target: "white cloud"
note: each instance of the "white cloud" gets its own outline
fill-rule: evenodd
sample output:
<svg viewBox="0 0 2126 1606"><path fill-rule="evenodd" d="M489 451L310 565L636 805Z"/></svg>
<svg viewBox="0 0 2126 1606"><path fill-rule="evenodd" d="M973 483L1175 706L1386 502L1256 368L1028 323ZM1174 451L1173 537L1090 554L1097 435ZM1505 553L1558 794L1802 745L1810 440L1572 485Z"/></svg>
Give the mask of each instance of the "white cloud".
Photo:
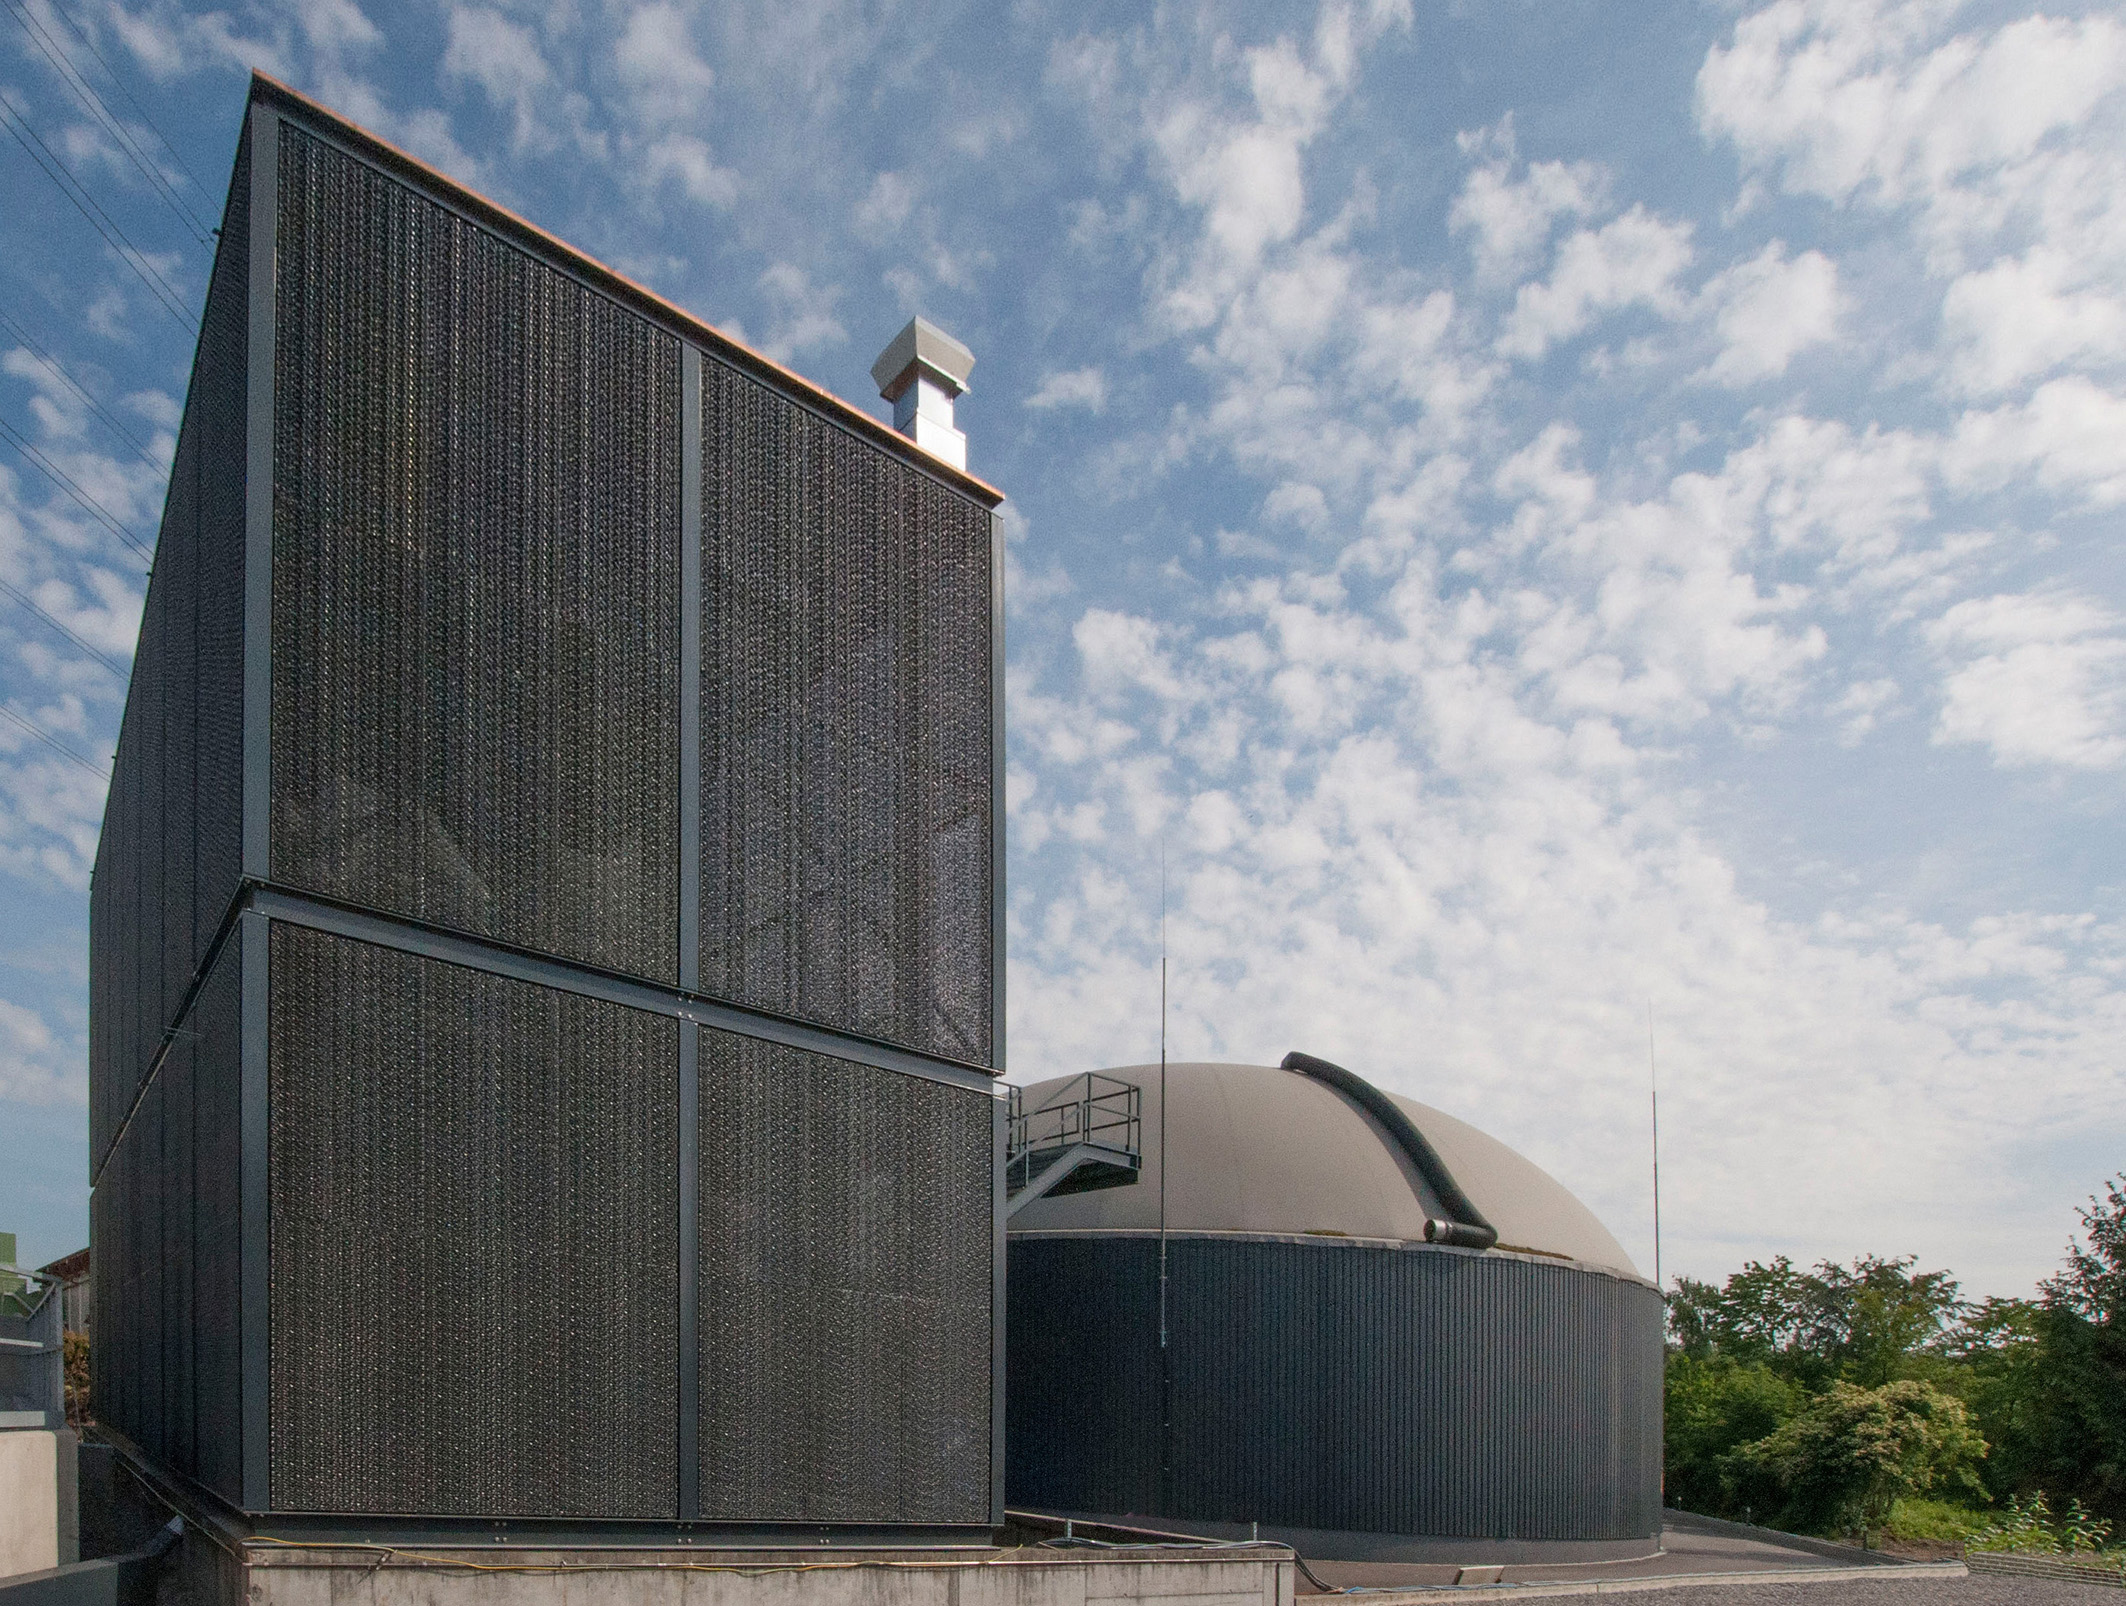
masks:
<svg viewBox="0 0 2126 1606"><path fill-rule="evenodd" d="M1605 208L1610 179L1602 167L1590 162L1545 161L1530 164L1515 178L1515 139L1511 114L1491 129L1458 136L1463 151L1486 153L1490 159L1473 168L1448 213L1450 232L1470 235L1470 251L1479 280L1510 280L1527 269L1562 218L1589 218Z"/></svg>
<svg viewBox="0 0 2126 1606"><path fill-rule="evenodd" d="M1944 295L1942 313L1946 339L1956 351L1954 371L1965 388L1978 393L1997 392L2076 360L2107 363L2126 357L2126 304L2116 282L2092 282L2089 263L2052 248L2035 247L2021 256L2006 258L1955 279Z"/></svg>
<svg viewBox="0 0 2126 1606"><path fill-rule="evenodd" d="M1025 399L1024 406L1035 409L1080 408L1097 414L1105 410L1107 397L1105 377L1097 366L1047 374L1033 393Z"/></svg>
<svg viewBox="0 0 2126 1606"><path fill-rule="evenodd" d="M1658 218L1639 205L1599 229L1577 231L1560 246L1547 281L1522 285L1496 346L1503 355L1529 359L1540 358L1553 344L1583 332L1602 314L1637 304L1668 314L1680 306L1674 280L1691 263L1691 224Z"/></svg>
<svg viewBox="0 0 2126 1606"><path fill-rule="evenodd" d="M727 208L736 203L739 185L735 170L716 164L708 144L693 135L675 132L660 135L643 153L643 173L653 183L675 181L688 196L704 205Z"/></svg>
<svg viewBox="0 0 2126 1606"><path fill-rule="evenodd" d="M716 76L695 50L685 13L670 3L657 3L634 9L614 47L615 64L634 97L629 108L639 122L649 126L671 125L700 115Z"/></svg>
<svg viewBox="0 0 2126 1606"><path fill-rule="evenodd" d="M1881 718L1895 707L1901 690L1896 681L1887 677L1852 683L1832 706L1832 713L1841 718L1836 738L1841 746L1855 747L1875 729Z"/></svg>
<svg viewBox="0 0 2126 1606"><path fill-rule="evenodd" d="M1835 264L1819 251L1809 250L1790 260L1783 242L1773 241L1754 258L1723 271L1706 285L1701 298L1715 310L1715 327L1722 346L1705 375L1718 384L1738 386L1783 375L1797 353L1834 337L1843 305Z"/></svg>
<svg viewBox="0 0 2126 1606"><path fill-rule="evenodd" d="M2072 20L2035 16L2015 20L1983 37L1964 33L1926 49L1927 40L1960 7L1881 0L1780 0L1737 23L1732 44L1711 49L1697 79L1699 118L1706 130L1731 138L1751 162L1777 170L1787 189L1843 200L1862 193L1885 204L1936 199L1966 174L2031 156L2047 135L2085 120L2126 72L2126 28L2103 16Z"/></svg>
<svg viewBox="0 0 2126 1606"><path fill-rule="evenodd" d="M908 219L914 203L914 187L905 175L894 172L881 172L875 178L856 214L857 227L866 238L881 241L891 236Z"/></svg>
<svg viewBox="0 0 2126 1606"><path fill-rule="evenodd" d="M515 113L515 141L521 148L534 143L545 109L540 99L552 82L552 73L531 30L513 23L498 12L476 7L461 7L450 12L448 42L442 66L443 74L476 83L495 106Z"/></svg>
<svg viewBox="0 0 2126 1606"><path fill-rule="evenodd" d="M1934 735L1938 743L1980 743L1991 748L1998 764L2110 769L2126 763L2126 637L2119 618L2093 599L2065 593L1988 596L1959 603L1928 628L1928 636L1953 665L1944 679L1944 703Z"/></svg>
<svg viewBox="0 0 2126 1606"><path fill-rule="evenodd" d="M2044 489L2097 506L2113 506L2126 501L2126 400L2078 374L2043 384L2024 404L1962 414L1944 453L1944 473L1950 484L1964 490L2000 490L2026 475Z"/></svg>
<svg viewBox="0 0 2126 1606"><path fill-rule="evenodd" d="M1943 355L1960 385L1979 393L2003 390L2077 360L2118 363L2126 349L2126 26L2104 14L2075 19L2028 16L1949 36L1959 6L1872 0L1781 0L1738 23L1731 44L1711 51L1698 78L1698 116L1704 131L1732 140L1750 170L1772 176L1788 191L1913 217L1928 272L1947 283L1942 309Z"/></svg>
<svg viewBox="0 0 2126 1606"><path fill-rule="evenodd" d="M832 311L841 293L837 287L814 287L805 271L788 262L778 262L761 275L760 285L773 310L773 321L761 348L765 354L780 362L792 362L805 351L846 342L847 332Z"/></svg>
<svg viewBox="0 0 2126 1606"><path fill-rule="evenodd" d="M75 1045L63 1045L46 1020L34 1010L0 998L0 1100L14 1100L33 1105L85 1104L85 1087L75 1055L65 1051Z"/></svg>

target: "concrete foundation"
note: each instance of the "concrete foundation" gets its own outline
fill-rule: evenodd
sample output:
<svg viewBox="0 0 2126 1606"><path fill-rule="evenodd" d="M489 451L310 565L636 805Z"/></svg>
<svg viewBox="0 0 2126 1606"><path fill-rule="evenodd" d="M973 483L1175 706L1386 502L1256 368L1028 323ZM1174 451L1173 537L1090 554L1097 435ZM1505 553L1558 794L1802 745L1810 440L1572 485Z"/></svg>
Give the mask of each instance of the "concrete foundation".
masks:
<svg viewBox="0 0 2126 1606"><path fill-rule="evenodd" d="M1033 1546L949 1552L758 1552L456 1550L324 1545L298 1547L254 1540L236 1544L194 1528L171 1563L171 1580L193 1606L1111 1606L1293 1606L1295 1562L1283 1547L1056 1549Z"/></svg>
<svg viewBox="0 0 2126 1606"><path fill-rule="evenodd" d="M14 1429L0 1432L0 1578L54 1568L61 1561L59 1508L61 1434L52 1430ZM71 1449L73 1434L64 1435Z"/></svg>

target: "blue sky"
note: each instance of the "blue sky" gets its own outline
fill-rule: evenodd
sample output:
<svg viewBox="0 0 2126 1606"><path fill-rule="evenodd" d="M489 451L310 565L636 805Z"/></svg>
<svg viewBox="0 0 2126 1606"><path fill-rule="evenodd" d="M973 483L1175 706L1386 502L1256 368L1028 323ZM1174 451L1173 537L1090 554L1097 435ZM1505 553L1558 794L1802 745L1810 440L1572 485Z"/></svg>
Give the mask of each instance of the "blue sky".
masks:
<svg viewBox="0 0 2126 1606"><path fill-rule="evenodd" d="M1486 1126L1572 1185L1651 1264L1646 1128L1649 1004L1662 1077L1664 1270L1717 1277L1750 1256L1914 1253L1985 1293L2023 1293L2058 1262L2077 1204L2126 1161L2126 946L2119 793L2126 752L2126 30L2105 7L1779 0L1775 4L1202 6L713 4L135 6L104 0L6 0L0 89L195 316L208 260L180 217L44 53L65 56L186 207L218 214L250 65L270 70L862 405L875 352L918 309L974 348L970 465L1011 494L1011 1063L1021 1080L1155 1053L1159 860L1167 861L1174 1053L1269 1062L1299 1046ZM9 138L0 161L0 418L121 525L152 537L191 338ZM0 720L0 1215L43 1258L85 1237L85 895L103 783L19 724ZM138 621L139 556L11 448L0 449L0 705L87 760L108 762L126 659Z"/></svg>

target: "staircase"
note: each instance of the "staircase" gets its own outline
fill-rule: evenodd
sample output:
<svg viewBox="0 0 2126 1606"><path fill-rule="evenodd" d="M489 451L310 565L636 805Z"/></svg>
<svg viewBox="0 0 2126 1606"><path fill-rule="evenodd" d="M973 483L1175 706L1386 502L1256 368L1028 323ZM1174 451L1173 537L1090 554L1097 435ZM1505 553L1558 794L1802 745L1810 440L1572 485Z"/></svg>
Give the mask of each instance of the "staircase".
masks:
<svg viewBox="0 0 2126 1606"><path fill-rule="evenodd" d="M1050 1091L1034 1109L1024 1109L1021 1089L1008 1088L1006 1175L1007 1218L1037 1198L1132 1184L1141 1170L1141 1089L1135 1085L1087 1072Z"/></svg>

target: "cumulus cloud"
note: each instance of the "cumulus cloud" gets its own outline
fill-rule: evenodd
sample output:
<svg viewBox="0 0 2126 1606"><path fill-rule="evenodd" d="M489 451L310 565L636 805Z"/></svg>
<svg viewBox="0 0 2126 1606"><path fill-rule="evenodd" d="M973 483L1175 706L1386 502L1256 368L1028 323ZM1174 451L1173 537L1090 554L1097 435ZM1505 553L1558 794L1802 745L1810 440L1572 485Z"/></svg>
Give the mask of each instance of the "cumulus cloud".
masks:
<svg viewBox="0 0 2126 1606"><path fill-rule="evenodd" d="M445 75L475 83L495 105L514 113L516 140L520 146L533 142L543 113L539 98L552 82L552 73L531 30L511 22L498 11L464 6L449 13L448 43L442 65Z"/></svg>
<svg viewBox="0 0 2126 1606"><path fill-rule="evenodd" d="M73 1044L63 1044L39 1012L0 998L0 1100L13 1100L32 1105L85 1104L85 1086L74 1065Z"/></svg>
<svg viewBox="0 0 2126 1606"><path fill-rule="evenodd" d="M2102 388L2083 375L2075 375L2043 384L2026 403L1989 410L1970 410L1960 415L1944 456L1944 472L1950 484L1964 490L1998 490L2025 480L2066 497L2102 507L2126 501L2126 399Z"/></svg>
<svg viewBox="0 0 2126 1606"><path fill-rule="evenodd" d="M762 276L759 284L773 310L773 320L762 346L764 353L778 361L789 362L808 351L845 342L849 335L832 311L842 292L836 287L815 287L802 269L786 261L772 265Z"/></svg>
<svg viewBox="0 0 2126 1606"><path fill-rule="evenodd" d="M2001 765L2053 765L2085 769L2113 769L2126 762L2126 636L2119 618L2092 598L2066 593L1988 596L1959 603L1928 628L1928 636L1951 665L1943 684L1943 705L1933 737L1939 743L1982 743Z"/></svg>
<svg viewBox="0 0 2126 1606"><path fill-rule="evenodd" d="M1510 280L1526 270L1562 219L1590 217L1604 208L1609 188L1608 174L1596 163L1553 160L1531 163L1518 172L1511 114L1492 128L1457 137L1464 153L1481 153L1489 158L1471 169L1448 214L1449 231L1468 235L1474 267L1480 280Z"/></svg>
<svg viewBox="0 0 2126 1606"><path fill-rule="evenodd" d="M1809 250L1790 260L1783 242L1774 241L1754 258L1723 271L1707 283L1701 298L1712 307L1721 350L1704 374L1717 384L1738 386L1783 375L1797 354L1834 336L1843 304L1835 263L1819 251Z"/></svg>
<svg viewBox="0 0 2126 1606"><path fill-rule="evenodd" d="M2116 362L2126 355L2126 120L2119 114L2126 83L2126 26L2103 14L2071 19L2036 15L1951 34L1962 8L1875 0L1781 0L1740 20L1730 41L1711 50L1697 80L1698 117L1705 132L1731 141L1747 165L1788 191L1915 217L1931 273L1945 282L1942 340L1949 370L1963 386L1981 393L2007 389L2077 359Z"/></svg>
<svg viewBox="0 0 2126 1606"><path fill-rule="evenodd" d="M1095 366L1046 375L1035 391L1025 399L1024 406L1035 409L1081 408L1097 414L1106 407L1106 383L1102 371Z"/></svg>
<svg viewBox="0 0 2126 1606"><path fill-rule="evenodd" d="M728 207L736 203L739 178L734 170L717 164L707 143L691 134L673 132L664 134L648 145L642 157L644 175L653 183L674 182L691 198L707 206Z"/></svg>
<svg viewBox="0 0 2126 1606"><path fill-rule="evenodd" d="M630 110L647 125L669 125L697 115L715 82L715 74L695 49L685 13L673 4L659 3L634 9L614 46L614 59L622 79L631 92Z"/></svg>
<svg viewBox="0 0 2126 1606"><path fill-rule="evenodd" d="M1582 333L1602 314L1637 305L1672 314L1681 304L1675 281L1692 260L1690 223L1662 219L1637 205L1600 229L1579 229L1559 247L1548 280L1523 285L1496 344L1501 354L1527 359L1540 358L1552 345Z"/></svg>

